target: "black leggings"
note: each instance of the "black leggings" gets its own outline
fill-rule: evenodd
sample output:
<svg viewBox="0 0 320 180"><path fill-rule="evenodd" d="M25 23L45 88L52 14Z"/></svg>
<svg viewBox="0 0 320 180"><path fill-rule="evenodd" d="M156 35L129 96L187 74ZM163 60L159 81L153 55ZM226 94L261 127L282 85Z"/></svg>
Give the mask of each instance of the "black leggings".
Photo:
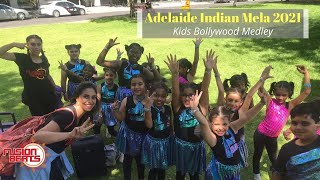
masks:
<svg viewBox="0 0 320 180"><path fill-rule="evenodd" d="M141 162L141 156L131 156L126 154L124 155L123 168L124 180L131 180L131 168L133 157L136 161L137 168L138 174L138 179L144 179L144 171L145 167Z"/></svg>
<svg viewBox="0 0 320 180"><path fill-rule="evenodd" d="M148 180L165 180L165 171L164 169L160 169L154 168L155 169L150 169L148 177Z"/></svg>
<svg viewBox="0 0 320 180"><path fill-rule="evenodd" d="M111 136L116 137L117 135L117 130L116 132L114 128L116 127L114 126L107 126L108 131Z"/></svg>
<svg viewBox="0 0 320 180"><path fill-rule="evenodd" d="M184 180L186 173L183 174L179 171L177 171L176 174L176 180ZM199 173L195 173L194 175L189 174L190 178L190 180L199 180Z"/></svg>
<svg viewBox="0 0 320 180"><path fill-rule="evenodd" d="M268 156L271 162L271 169L274 167L276 159L277 151L277 138L269 137L262 134L256 129L255 133L254 134L254 146L253 165L253 173L255 174L259 174L260 172L260 161L265 146L268 154Z"/></svg>

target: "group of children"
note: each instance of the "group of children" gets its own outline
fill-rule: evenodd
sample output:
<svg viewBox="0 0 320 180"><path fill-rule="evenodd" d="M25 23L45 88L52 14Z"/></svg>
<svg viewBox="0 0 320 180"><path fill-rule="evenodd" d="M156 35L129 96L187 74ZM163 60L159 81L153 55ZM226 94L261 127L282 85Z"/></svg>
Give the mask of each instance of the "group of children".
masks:
<svg viewBox="0 0 320 180"><path fill-rule="evenodd" d="M297 70L304 75L303 91L295 98L287 103L287 99L292 97L294 90L294 83L285 81L273 82L268 93L264 88L264 81L270 78L271 66L267 66L262 72L259 80L249 89L250 84L246 74L235 75L222 83L217 65L217 57L212 50L207 51L204 60L205 69L202 81L199 85L193 82L199 61L199 48L203 39L194 40L195 50L193 65L188 59L177 59L176 55L168 55L166 63L172 75L172 89L168 88L151 55L147 56L148 63L141 66L138 62L144 52L144 48L136 42L125 46L128 58L121 58L122 52L118 49L118 57L114 60L105 60L106 56L111 48L118 44L116 38L109 41L99 55L96 63L104 68L104 76L98 77L94 67L87 62L79 58L81 45L74 44L65 46L70 57L69 61L64 64L60 61L61 75L61 90L66 101L71 100L77 86L84 81L95 83L100 80L104 79L102 83L97 84L97 98L101 103L101 111L96 117L102 119L106 126L107 137L116 137L117 150L124 154L123 167L123 173L124 179L137 179L131 176L132 159L136 159L138 180L144 179L145 165L150 168L148 179L165 179L165 170L172 165L176 165L176 180L184 179L187 173L192 180L198 180L200 174L205 170L205 179L240 179L240 169L248 166L248 150L245 140L244 125L251 121L266 104L266 114L254 133L253 175L256 180L260 179L260 162L264 147L266 147L273 173L272 179L298 179L302 177L314 178L320 176L320 159L319 155L320 145L320 140L316 132L320 127L319 121L320 105L319 101L308 103L300 103L311 93L311 87L309 73L305 66L298 65ZM277 159L277 139L285 125L291 114L291 128L283 133L287 139L291 130L296 138L282 147ZM209 86L213 72L218 90L217 107L209 107ZM206 162L206 157L205 142L209 145L212 152L212 159L207 167ZM253 96L257 91L261 101L254 106ZM121 122L118 131L114 130L117 122ZM114 81L118 77L118 86Z"/></svg>
<svg viewBox="0 0 320 180"><path fill-rule="evenodd" d="M249 90L249 82L246 74L235 75L222 82L217 66L217 58L212 50L208 51L204 62L205 70L202 82L198 84L193 83L199 61L199 49L202 39L194 40L195 50L193 64L186 58L177 60L175 55L169 55L166 63L172 74L172 87L170 91L155 64L151 55L147 56L148 62L142 66L138 62L145 49L137 43L125 46L128 58L121 58L121 52L117 49L118 55L116 60L104 60L111 48L117 44L116 39L110 39L97 58L97 64L104 67L104 77L99 77L93 76L95 69L85 61L79 59L80 45L70 45L66 47L70 56L70 61L64 65L61 63L62 74L61 83L64 92L66 77L69 78L67 94L64 98L72 97L72 90L77 82L86 81L94 82L102 78L106 80L101 84L97 85L98 92L97 96L102 103L100 116L107 127L107 135L116 137L116 144L119 151L124 154L123 167L124 179L131 179L131 168L132 160L136 159L138 179L144 179L145 164L150 168L148 179L165 179L165 170L172 165L176 165L176 179L184 179L185 175L189 173L190 179L199 179L199 174L206 170L205 179L240 179L240 169L248 166L248 150L245 142L244 125L252 120L266 103L266 115L257 128L254 134L254 140L253 167L254 179L260 179L260 161L264 147L266 147L271 164L271 170L275 172L274 177L281 177L285 168L276 164L277 154L277 139L288 119L291 111L307 97L311 90L309 74L305 66L297 66L298 71L304 75L304 89L300 95L288 102L285 100L292 97L294 86L292 82L282 81L272 83L269 93L264 90L264 81L269 78L270 66L265 68L256 84ZM218 97L217 106L209 111L209 89L212 71L214 74L218 90ZM212 151L212 158L207 168L206 163L205 142L209 145ZM254 106L252 97L257 91L262 100ZM117 122L121 122L120 129L116 133L115 126ZM168 103L168 97L171 90L173 98ZM84 78L79 80L73 73ZM119 86L114 83L117 76ZM319 143L312 141L318 148Z"/></svg>

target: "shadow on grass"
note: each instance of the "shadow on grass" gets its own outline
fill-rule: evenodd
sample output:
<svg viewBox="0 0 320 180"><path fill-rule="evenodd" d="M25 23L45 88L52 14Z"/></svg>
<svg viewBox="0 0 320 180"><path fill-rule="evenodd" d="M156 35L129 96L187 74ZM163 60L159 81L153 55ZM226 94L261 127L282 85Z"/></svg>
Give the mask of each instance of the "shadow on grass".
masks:
<svg viewBox="0 0 320 180"><path fill-rule="evenodd" d="M309 20L309 39L242 39L239 43L226 44L225 47L230 49L230 53L235 53L243 54L247 51L256 52L263 52L267 50L272 50L274 53L270 55L265 53L261 53L261 56L263 56L264 62L270 62L279 61L284 62L290 64L295 64L298 58L300 58L314 63L316 67L313 68L320 69L320 58L318 54L320 47L320 20L319 16L315 10L320 4L320 2L271 2L276 4L291 5L305 5L313 8L309 12L309 14L315 13ZM263 7L263 4L256 4L252 5L239 6L239 8L256 8ZM273 54L279 54L281 56L276 56Z"/></svg>
<svg viewBox="0 0 320 180"><path fill-rule="evenodd" d="M18 121L25 118L26 117L30 116L27 106L22 105L21 100L21 94L23 90L23 84L21 79L18 73L13 72L5 73L1 72L0 75L1 82L0 83L0 100L1 98L0 105L0 111L7 112L14 112L17 120Z"/></svg>
<svg viewBox="0 0 320 180"><path fill-rule="evenodd" d="M136 18L130 18L129 15L121 15L121 16L105 17L100 18L96 19L92 19L91 22L98 23L103 23L115 21L119 21L133 23L137 23L137 22Z"/></svg>

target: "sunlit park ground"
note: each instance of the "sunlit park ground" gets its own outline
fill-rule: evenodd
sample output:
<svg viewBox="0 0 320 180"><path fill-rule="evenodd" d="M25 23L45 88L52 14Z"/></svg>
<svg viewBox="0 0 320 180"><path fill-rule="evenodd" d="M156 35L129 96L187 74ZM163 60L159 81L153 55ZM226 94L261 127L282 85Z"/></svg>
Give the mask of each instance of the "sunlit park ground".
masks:
<svg viewBox="0 0 320 180"><path fill-rule="evenodd" d="M220 70L222 79L229 78L234 74L246 72L252 85L259 79L260 73L265 66L270 65L274 68L271 73L274 79L268 80L265 84L266 89L269 89L271 82L283 80L291 81L295 83L294 97L298 95L302 86L302 76L295 68L295 64L303 64L307 66L310 72L312 85L312 93L308 100L319 97L320 71L320 3L289 3L279 2L236 7L234 8L283 9L309 9L309 19L310 39L205 39L200 47L200 59L204 58L206 50L213 48L219 56L218 61L218 66ZM118 37L120 43L117 47L124 51L124 45L136 42L144 46L145 52L139 63L146 62L145 55L149 53L156 59L155 63L160 66L162 75L169 80L169 86L171 76L164 62L168 53L176 54L178 58L185 57L192 61L193 57L194 47L192 39L140 39L136 38L136 21L125 16L119 17L97 19L90 22L68 23L30 26L15 28L0 28L0 41L1 45L13 42L24 42L26 37L31 34L37 34L42 37L45 53L48 58L51 65L50 72L57 84L60 85L60 69L58 69L58 61L67 62L69 58L64 46L68 44L82 44L80 57L94 64L98 55L110 38ZM14 112L18 119L22 119L30 115L26 106L21 103L21 93L23 89L21 78L15 63L1 60L0 65L1 69L0 74L0 112L5 111L10 111ZM251 160L253 152L253 134L258 124L264 116L264 108L257 117L250 123L246 127L246 140L249 147L250 161L250 166L242 171L242 179L253 179ZM122 167L119 163L114 167L108 168L108 173L105 177L95 178L98 179L123 179L122 171ZM269 160L265 153L262 158L261 169L262 179L269 179ZM217 98L217 88L213 80L210 86L210 103L214 105ZM195 81L200 83L204 70L204 66L200 60ZM171 167L167 172L167 178L175 179L175 167ZM116 50L114 47L107 56L108 59L115 59L116 55ZM282 136L279 139L279 147L286 142ZM211 159L211 151L207 147L207 160ZM133 165L133 178L136 179L135 163ZM112 143L114 139L105 139L105 144ZM73 161L69 148L67 150L70 160ZM102 74L102 68L97 66L98 72ZM13 49L12 52L24 52L18 49ZM259 101L255 96L255 102ZM76 175L71 178L76 179ZM103 129L102 134L105 134Z"/></svg>

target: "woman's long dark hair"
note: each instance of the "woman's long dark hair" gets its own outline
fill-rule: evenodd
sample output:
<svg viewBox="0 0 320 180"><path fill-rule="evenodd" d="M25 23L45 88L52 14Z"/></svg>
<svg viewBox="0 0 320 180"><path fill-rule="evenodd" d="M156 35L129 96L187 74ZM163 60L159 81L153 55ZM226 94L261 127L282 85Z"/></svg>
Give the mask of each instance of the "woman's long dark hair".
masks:
<svg viewBox="0 0 320 180"><path fill-rule="evenodd" d="M82 94L84 90L89 89L90 89L90 88L94 90L97 95L97 92L96 85L91 82L82 82L77 88L75 92L73 98L72 96L70 103L71 101L71 105L75 104L76 103L76 99ZM100 109L100 100L99 102L97 98L96 101L96 103L92 110L89 112L93 114L91 115L95 115Z"/></svg>

